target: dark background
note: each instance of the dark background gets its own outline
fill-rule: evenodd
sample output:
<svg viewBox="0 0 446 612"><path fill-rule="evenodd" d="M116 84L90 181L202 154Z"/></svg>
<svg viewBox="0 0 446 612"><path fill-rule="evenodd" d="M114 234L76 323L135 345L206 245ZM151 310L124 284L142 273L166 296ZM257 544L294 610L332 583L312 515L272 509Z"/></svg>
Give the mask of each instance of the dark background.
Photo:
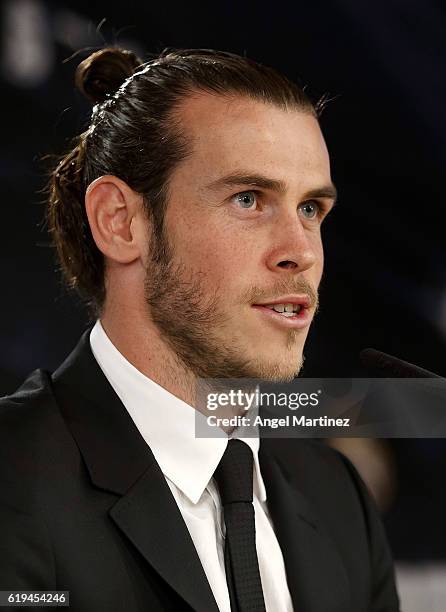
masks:
<svg viewBox="0 0 446 612"><path fill-rule="evenodd" d="M359 376L358 351L369 345L446 376L446 266L444 184L446 154L445 95L445 44L446 4L429 0L395 0L365 3L354 0L266 3L112 3L12 0L1 5L1 71L2 113L0 146L2 190L1 290L2 300L0 370L0 394L10 392L30 370L40 366L52 370L70 350L89 321L81 303L63 287L49 240L42 223L46 164L41 161L42 155L66 151L70 138L84 129L91 110L74 90L73 71L86 52L68 58L86 46L92 51L106 44L118 44L144 55L170 47L204 47L231 50L275 67L306 86L315 99L326 92L333 100L323 113L322 124L332 159L333 179L340 193L339 204L325 225L326 265L321 291L321 309L307 345L305 376ZM445 441L412 441L392 443L399 471L398 496L386 518L396 556L428 559L446 556L446 536L442 528L446 505L441 489L446 471Z"/></svg>

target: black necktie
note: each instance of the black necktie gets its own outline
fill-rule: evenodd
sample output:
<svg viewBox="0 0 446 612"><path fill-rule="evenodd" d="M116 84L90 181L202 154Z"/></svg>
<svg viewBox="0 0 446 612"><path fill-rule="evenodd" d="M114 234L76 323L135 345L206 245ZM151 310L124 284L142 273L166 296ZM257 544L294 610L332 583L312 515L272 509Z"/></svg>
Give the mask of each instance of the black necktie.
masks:
<svg viewBox="0 0 446 612"><path fill-rule="evenodd" d="M227 448L214 474L218 486L223 507L226 529L225 552L225 567L232 612L265 612L265 607L258 562L255 539L255 519L253 503L253 454L248 445L240 440L234 439L228 442Z"/></svg>

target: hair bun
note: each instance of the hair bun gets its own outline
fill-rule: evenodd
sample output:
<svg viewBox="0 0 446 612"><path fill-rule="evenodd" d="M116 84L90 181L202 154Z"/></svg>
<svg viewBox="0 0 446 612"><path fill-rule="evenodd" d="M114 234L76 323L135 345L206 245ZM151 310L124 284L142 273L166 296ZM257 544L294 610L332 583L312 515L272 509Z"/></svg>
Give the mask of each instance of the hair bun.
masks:
<svg viewBox="0 0 446 612"><path fill-rule="evenodd" d="M94 104L100 103L107 99L107 94L110 95L116 92L125 80L135 72L135 69L143 63L132 51L116 48L105 48L93 53L78 65L75 75L75 82L78 89Z"/></svg>

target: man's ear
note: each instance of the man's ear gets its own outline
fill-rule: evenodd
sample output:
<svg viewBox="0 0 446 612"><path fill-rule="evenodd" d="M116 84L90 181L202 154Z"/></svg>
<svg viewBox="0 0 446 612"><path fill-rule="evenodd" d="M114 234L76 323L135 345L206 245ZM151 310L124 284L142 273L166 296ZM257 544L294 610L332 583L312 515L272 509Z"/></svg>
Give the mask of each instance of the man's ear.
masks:
<svg viewBox="0 0 446 612"><path fill-rule="evenodd" d="M115 176L106 175L98 178L91 183L87 189L85 199L86 211L93 238L98 248L106 257L115 262L125 264L133 262L142 255L138 238L141 234L139 226L143 222L142 205L142 196L133 191L126 183Z"/></svg>

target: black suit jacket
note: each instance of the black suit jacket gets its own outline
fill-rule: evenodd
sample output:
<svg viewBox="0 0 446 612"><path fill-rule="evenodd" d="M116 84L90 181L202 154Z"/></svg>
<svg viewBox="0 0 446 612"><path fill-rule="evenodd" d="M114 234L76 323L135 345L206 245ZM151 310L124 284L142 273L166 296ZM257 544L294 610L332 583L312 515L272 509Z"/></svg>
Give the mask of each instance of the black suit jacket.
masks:
<svg viewBox="0 0 446 612"><path fill-rule="evenodd" d="M88 334L84 335L76 349L53 375L40 370L33 373L15 394L0 401L0 590L70 590L70 609L74 612L145 612L178 611L217 612L218 608L186 526L157 462L91 353ZM289 588L296 612L393 612L399 609L389 551L377 512L355 470L343 456L317 442L305 440L266 440L261 441L260 462L268 499L268 507L284 557Z"/></svg>

